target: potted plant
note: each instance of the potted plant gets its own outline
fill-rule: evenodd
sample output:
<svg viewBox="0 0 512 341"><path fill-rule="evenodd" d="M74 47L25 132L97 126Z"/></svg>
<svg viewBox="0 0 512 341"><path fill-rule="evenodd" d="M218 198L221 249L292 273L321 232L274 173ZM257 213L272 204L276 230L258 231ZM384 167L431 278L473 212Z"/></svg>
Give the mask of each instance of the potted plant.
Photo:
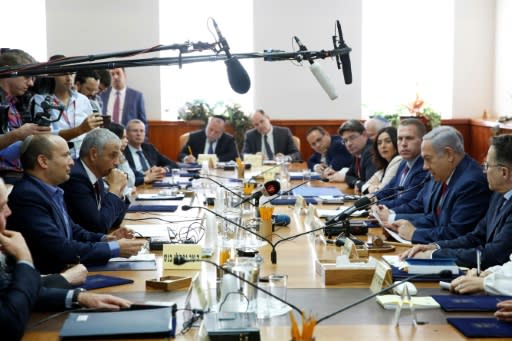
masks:
<svg viewBox="0 0 512 341"><path fill-rule="evenodd" d="M223 116L225 116L227 121L229 122L233 128L235 141L236 141L238 149L242 150L245 132L251 128L252 124L249 118L241 109L240 104L226 104L224 110Z"/></svg>
<svg viewBox="0 0 512 341"><path fill-rule="evenodd" d="M211 106L205 101L200 99L196 99L190 102L186 102L184 106L178 110L178 118L185 121L194 122L198 122L202 126L206 125L208 119L213 113Z"/></svg>

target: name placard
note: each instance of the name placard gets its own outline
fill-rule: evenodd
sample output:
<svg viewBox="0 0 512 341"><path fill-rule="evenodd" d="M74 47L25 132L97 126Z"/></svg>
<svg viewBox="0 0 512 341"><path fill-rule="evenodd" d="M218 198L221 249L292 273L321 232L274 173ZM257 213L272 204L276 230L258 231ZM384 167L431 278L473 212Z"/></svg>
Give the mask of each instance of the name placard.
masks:
<svg viewBox="0 0 512 341"><path fill-rule="evenodd" d="M202 255L202 246L195 244L163 244L163 269L201 269L201 262L187 262L182 265L174 265L174 258L178 256L184 257L187 260L201 259Z"/></svg>
<svg viewBox="0 0 512 341"><path fill-rule="evenodd" d="M381 261L377 261L377 263L370 287L370 290L375 293L392 284L392 276L391 269L385 262Z"/></svg>
<svg viewBox="0 0 512 341"><path fill-rule="evenodd" d="M263 158L262 154L244 154L243 157L244 163L249 164L251 164L252 169L261 167L263 162Z"/></svg>

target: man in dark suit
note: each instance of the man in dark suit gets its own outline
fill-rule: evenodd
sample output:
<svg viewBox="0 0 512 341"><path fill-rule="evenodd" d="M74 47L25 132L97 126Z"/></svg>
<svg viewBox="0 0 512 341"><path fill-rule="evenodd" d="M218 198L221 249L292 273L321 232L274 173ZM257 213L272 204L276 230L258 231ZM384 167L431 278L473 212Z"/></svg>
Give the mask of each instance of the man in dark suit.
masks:
<svg viewBox="0 0 512 341"><path fill-rule="evenodd" d="M225 117L218 115L211 117L205 129L190 133L188 141L183 147L179 155L179 160L186 163L195 163L199 154L215 154L220 162L234 161L238 156L238 151L233 137L229 134L225 133Z"/></svg>
<svg viewBox="0 0 512 341"><path fill-rule="evenodd" d="M414 199L423 187L421 183L427 175L427 171L423 169L423 159L421 156L421 143L426 131L424 124L418 119L413 118L401 120L397 130L397 142L399 154L403 157L395 177L383 188L375 195L379 200L379 207L385 206L392 209ZM397 196L387 199L381 200L394 195Z"/></svg>
<svg viewBox="0 0 512 341"><path fill-rule="evenodd" d="M484 216L470 233L452 240L439 240L434 243L423 245L417 245L402 255L402 257L429 258L454 258L459 266L476 267L477 250L481 249L481 268L486 269L495 265L501 265L507 262L512 251L512 135L502 135L493 137L491 143L484 166L484 171L487 177L489 188L494 191L490 200L489 208ZM454 290L468 293L462 289L469 287L463 285ZM462 280L456 284L464 284Z"/></svg>
<svg viewBox="0 0 512 341"><path fill-rule="evenodd" d="M124 68L116 68L111 70L110 69L112 84L112 86L100 93L103 104L103 115L111 115L112 122L120 123L126 126L129 121L133 119L138 119L143 122L146 127L147 121L144 102L143 94L136 90L126 86L126 74Z"/></svg>
<svg viewBox="0 0 512 341"><path fill-rule="evenodd" d="M426 183L424 188L413 201L394 208L397 220L389 226L399 233L402 238L410 240L414 243L426 243L457 238L472 231L479 220L485 215L489 202L490 193L487 181L476 161L465 154L462 135L453 127L442 126L436 128L424 136L421 148L424 161L424 169L430 171L432 178ZM411 212L411 207L421 208L421 212ZM406 216L410 213L424 213L412 216Z"/></svg>
<svg viewBox="0 0 512 341"><path fill-rule="evenodd" d="M331 168L326 169L324 172L329 180L335 182L345 182L350 188L354 188L356 192L360 192L362 186L376 172L372 159L372 142L368 137L363 124L357 120L348 120L340 126L338 133L342 138L347 149L353 158L350 167L337 171Z"/></svg>
<svg viewBox="0 0 512 341"><path fill-rule="evenodd" d="M37 269L43 274L60 272L70 264L82 263L87 266L92 265L104 264L111 258L120 256L127 257L138 253L146 241L134 239L132 232L124 228L119 228L110 234L94 233L86 230L71 219L64 204L63 191L58 185L68 180L70 171L73 163L66 141L59 136L50 134L48 135L33 135L26 138L22 144L20 157L25 173L23 179L19 181L10 194L9 200L13 213L8 220L8 225L14 230L21 232L26 241L34 258L34 263Z"/></svg>
<svg viewBox="0 0 512 341"><path fill-rule="evenodd" d="M318 173L322 176L325 169L330 168L338 171L345 167L349 167L352 162L352 156L347 150L340 136L338 135L330 135L322 126L314 126L307 131L306 138L312 149L315 151L308 160L308 168Z"/></svg>
<svg viewBox="0 0 512 341"><path fill-rule="evenodd" d="M116 310L122 307L128 307L131 303L123 299L108 295L90 293L75 289L48 288L42 283L40 274L35 270L31 254L23 237L19 232L11 231L6 229L6 219L12 213L7 203L7 189L0 178L0 243L2 247L0 251L0 328L2 332L2 338L6 340L16 340L21 339L30 314L33 308L40 310L63 310L67 308L76 308L80 306L92 308L99 308Z"/></svg>
<svg viewBox="0 0 512 341"><path fill-rule="evenodd" d="M76 160L71 172L70 179L59 186L64 190L64 198L69 214L74 221L86 229L93 232L108 233L111 228L118 227L123 219L130 202L124 195L124 190L127 184L127 175L116 168L121 154L121 141L115 134L106 129L98 128L88 133L84 139L80 151L80 158ZM105 188L104 176L108 185L108 192Z"/></svg>
<svg viewBox="0 0 512 341"><path fill-rule="evenodd" d="M151 183L162 178L173 168L178 168L177 163L171 160L159 152L156 147L149 143L144 143L145 133L145 127L142 121L135 119L128 122L126 129L127 133L128 145L123 152L126 158L135 175L135 185L139 185L145 183Z"/></svg>
<svg viewBox="0 0 512 341"><path fill-rule="evenodd" d="M289 161L301 159L300 152L294 142L289 128L274 126L270 123L269 116L261 109L255 112L251 117L251 120L254 128L246 132L244 140L243 153L248 154L256 154L260 153L268 160L273 160L277 156L285 156Z"/></svg>

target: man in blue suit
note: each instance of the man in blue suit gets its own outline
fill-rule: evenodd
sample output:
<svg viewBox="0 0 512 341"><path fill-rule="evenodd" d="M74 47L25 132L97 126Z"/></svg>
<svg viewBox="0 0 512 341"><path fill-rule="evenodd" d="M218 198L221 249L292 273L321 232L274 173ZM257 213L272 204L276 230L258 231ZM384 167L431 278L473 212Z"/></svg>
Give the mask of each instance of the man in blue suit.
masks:
<svg viewBox="0 0 512 341"><path fill-rule="evenodd" d="M426 131L424 124L418 119L411 118L402 120L399 125L397 131L397 142L399 154L403 157L395 177L380 191L375 195L379 200L379 207L385 206L392 209L414 199L422 188L421 183L427 175L427 171L423 169L423 159L421 156L421 147L422 139Z"/></svg>
<svg viewBox="0 0 512 341"><path fill-rule="evenodd" d="M63 310L67 308L89 307L116 310L122 307L128 307L131 303L123 299L108 295L90 293L75 289L48 288L42 284L41 277L34 267L31 254L23 237L20 233L6 229L6 219L12 213L7 203L7 189L0 178L0 243L1 247L0 252L0 329L2 333L2 338L6 340L18 340L22 337L32 309L45 310Z"/></svg>
<svg viewBox="0 0 512 341"><path fill-rule="evenodd" d="M484 167L490 189L494 191L491 197L489 207L485 216L478 223L472 232L452 240L440 240L435 243L423 245L417 245L402 255L402 257L429 258L455 258L458 265L468 267L477 267L476 256L477 250L481 249L481 268L486 269L492 266L501 265L509 261L509 256L512 252L512 135L493 136ZM465 280L460 280L454 284L462 284L459 288L453 289L465 293L469 292L468 285L464 285ZM472 280L467 278L467 282ZM512 281L508 286L512 286Z"/></svg>
<svg viewBox="0 0 512 341"><path fill-rule="evenodd" d="M57 186L68 180L73 163L68 146L65 140L58 135L33 135L26 138L21 147L21 154L20 158L25 172L23 179L19 181L10 194L9 201L14 213L8 218L8 223L11 228L22 233L34 258L35 267L43 274L60 272L70 264L82 263L87 266L92 265L105 264L111 258L120 256L127 257L138 253L146 241L133 239L133 234L125 228L119 228L110 234L94 233L86 230L74 222L67 212L63 197L63 190Z"/></svg>
<svg viewBox="0 0 512 341"><path fill-rule="evenodd" d="M350 167L352 161L352 157L343 143L342 138L338 135L330 135L322 126L314 126L307 131L306 138L312 149L315 151L308 160L308 168L318 173L323 177L323 171L328 168L338 171L346 167Z"/></svg>
<svg viewBox="0 0 512 341"><path fill-rule="evenodd" d="M426 243L457 238L472 231L479 220L485 215L489 202L490 193L487 181L476 161L465 154L462 135L453 127L443 126L436 128L424 136L421 148L424 161L424 169L430 171L432 178L426 183L424 188L414 200L412 204L408 203L394 208L397 220L390 226L403 238L415 243ZM410 211L410 206L421 207L423 214L413 216L400 216L401 213L419 213ZM407 217L411 220L401 219Z"/></svg>
<svg viewBox="0 0 512 341"><path fill-rule="evenodd" d="M131 201L124 197L124 190L127 184L127 175L116 168L121 154L121 141L115 134L106 129L98 128L88 133L84 139L80 151L80 158L76 160L71 172L70 179L59 186L64 190L64 197L68 212L74 222L92 232L108 233L111 229L120 225ZM108 184L108 191L105 187L104 176Z"/></svg>
<svg viewBox="0 0 512 341"><path fill-rule="evenodd" d="M216 115L210 118L206 128L189 134L189 138L179 154L179 160L186 163L195 163L199 154L215 154L220 162L234 161L239 155L235 141L232 135L225 133L225 117Z"/></svg>
<svg viewBox="0 0 512 341"><path fill-rule="evenodd" d="M111 115L112 122L120 123L126 126L128 122L133 119L140 119L147 127L147 121L144 102L143 94L135 89L126 86L126 74L124 68L115 68L110 71L112 79L112 85L106 90L100 93L103 104L102 115Z"/></svg>

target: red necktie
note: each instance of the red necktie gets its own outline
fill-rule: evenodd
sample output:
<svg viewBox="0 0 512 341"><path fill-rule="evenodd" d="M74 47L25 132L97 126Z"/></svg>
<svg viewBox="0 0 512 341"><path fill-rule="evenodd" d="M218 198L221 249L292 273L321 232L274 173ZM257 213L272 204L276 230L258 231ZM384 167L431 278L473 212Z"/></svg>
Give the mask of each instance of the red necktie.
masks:
<svg viewBox="0 0 512 341"><path fill-rule="evenodd" d="M116 91L116 96L114 104L113 109L112 121L118 123L120 122L120 92L118 91Z"/></svg>
<svg viewBox="0 0 512 341"><path fill-rule="evenodd" d="M447 184L445 183L443 183L439 197L438 203L436 207L436 215L439 216L440 216L442 203L443 203L445 194L447 190Z"/></svg>
<svg viewBox="0 0 512 341"><path fill-rule="evenodd" d="M97 201L98 208L102 207L101 206L101 195L99 183L98 181L94 183L94 187Z"/></svg>
<svg viewBox="0 0 512 341"><path fill-rule="evenodd" d="M356 174L359 179L362 179L361 172L361 159L359 157L355 157L355 168Z"/></svg>

